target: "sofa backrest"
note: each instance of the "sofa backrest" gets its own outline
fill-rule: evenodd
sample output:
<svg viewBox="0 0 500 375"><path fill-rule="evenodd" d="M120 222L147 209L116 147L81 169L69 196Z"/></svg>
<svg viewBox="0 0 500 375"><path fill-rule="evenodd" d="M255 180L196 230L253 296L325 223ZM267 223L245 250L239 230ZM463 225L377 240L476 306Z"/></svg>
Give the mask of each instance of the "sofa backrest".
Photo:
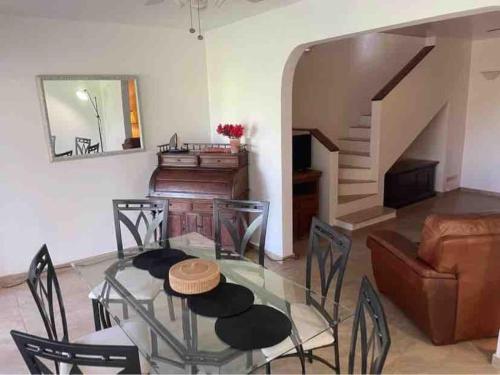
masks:
<svg viewBox="0 0 500 375"><path fill-rule="evenodd" d="M422 240L417 255L439 272L453 273L457 275L458 282L455 339L459 340L471 337L484 337L497 335L500 327L500 214L488 214L470 215L432 215L426 220L422 234Z"/></svg>
<svg viewBox="0 0 500 375"><path fill-rule="evenodd" d="M445 237L460 237L465 239L470 236L477 236L500 235L500 213L482 213L480 214L469 214L455 215L435 214L429 215L425 221L421 236L421 242L418 251L418 257L425 261L439 272L445 272L452 273L455 271L449 268L451 265L443 263L443 248L442 243ZM453 248L449 248L449 251L453 252ZM452 257L452 253L447 255Z"/></svg>

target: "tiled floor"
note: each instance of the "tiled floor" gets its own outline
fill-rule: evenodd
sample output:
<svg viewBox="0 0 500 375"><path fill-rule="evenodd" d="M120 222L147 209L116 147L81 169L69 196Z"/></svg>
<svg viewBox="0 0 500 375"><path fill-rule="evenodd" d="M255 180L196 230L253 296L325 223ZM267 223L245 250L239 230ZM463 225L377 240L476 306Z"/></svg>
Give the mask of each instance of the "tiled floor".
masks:
<svg viewBox="0 0 500 375"><path fill-rule="evenodd" d="M392 346L384 369L386 373L500 373L490 365L490 356L496 344L496 339L482 340L438 347L433 345L392 303L382 297L389 323L392 339ZM395 229L417 242L423 221L430 212L461 213L500 210L500 199L471 193L453 192L440 197L400 210L396 219L354 232L352 250L344 281L342 304L354 308L361 276L365 274L372 278L369 250L365 246L366 237L369 232L377 228ZM0 289L0 373L25 373L26 369L10 337L9 330L16 329L42 335L46 334L29 291L24 284L10 289ZM87 297L88 290L85 284L73 270L57 270L63 292L71 339L92 331L92 319L90 303ZM282 263L267 261L266 265L281 274L302 283L305 278L305 258L297 260L291 259ZM351 327L351 321L346 321L340 329L341 364L345 372ZM286 359L273 362L273 373L290 373L299 371L297 359ZM328 369L319 363L308 364L308 373L329 373ZM330 350L322 350L317 353L327 358L332 354ZM296 246L305 246L304 242Z"/></svg>

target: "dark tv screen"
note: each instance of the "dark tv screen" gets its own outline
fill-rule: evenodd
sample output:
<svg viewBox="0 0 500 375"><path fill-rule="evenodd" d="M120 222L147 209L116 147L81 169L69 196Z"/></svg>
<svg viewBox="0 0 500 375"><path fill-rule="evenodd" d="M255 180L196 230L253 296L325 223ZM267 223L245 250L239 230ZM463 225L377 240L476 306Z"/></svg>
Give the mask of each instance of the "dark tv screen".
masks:
<svg viewBox="0 0 500 375"><path fill-rule="evenodd" d="M307 169L311 167L311 134L302 134L300 135L293 135L293 170L297 171Z"/></svg>

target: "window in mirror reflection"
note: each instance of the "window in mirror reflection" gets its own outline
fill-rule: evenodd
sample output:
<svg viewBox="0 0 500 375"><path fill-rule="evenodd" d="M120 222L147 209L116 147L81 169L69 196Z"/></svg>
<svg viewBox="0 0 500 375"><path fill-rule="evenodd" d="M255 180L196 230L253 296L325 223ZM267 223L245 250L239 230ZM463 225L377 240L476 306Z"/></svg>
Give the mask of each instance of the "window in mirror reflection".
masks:
<svg viewBox="0 0 500 375"><path fill-rule="evenodd" d="M141 137L138 99L135 79L114 80L110 79L81 80L75 79L42 79L47 114L50 131L50 145L55 158L103 153L136 148L141 148Z"/></svg>

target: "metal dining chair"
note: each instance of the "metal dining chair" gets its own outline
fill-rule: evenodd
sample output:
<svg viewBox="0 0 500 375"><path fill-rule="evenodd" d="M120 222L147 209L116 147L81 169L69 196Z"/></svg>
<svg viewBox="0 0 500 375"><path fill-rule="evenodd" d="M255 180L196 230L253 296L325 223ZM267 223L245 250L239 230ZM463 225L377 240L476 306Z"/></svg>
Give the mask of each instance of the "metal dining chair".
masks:
<svg viewBox="0 0 500 375"><path fill-rule="evenodd" d="M49 341L50 340L58 342L69 343L69 337L66 313L64 306L63 297L57 276L49 253L46 245L43 245L32 260L28 272L27 283L31 292L45 327ZM117 345L122 345L133 346L133 344L120 326L114 326L83 336L73 342L80 344ZM146 343L148 334L147 328L142 323L125 321L121 323L126 332L133 333L133 337ZM56 372L63 371L56 362ZM142 365L143 369L150 366Z"/></svg>
<svg viewBox="0 0 500 375"><path fill-rule="evenodd" d="M99 153L100 145L101 144L97 143L93 145L92 145L87 148L87 154L92 154Z"/></svg>
<svg viewBox="0 0 500 375"><path fill-rule="evenodd" d="M50 362L54 360L54 366L58 374L82 374L86 367L98 367L123 369L117 373L124 374L141 374L141 369L138 350L136 346L112 345L94 345L76 344L52 340L13 330L12 329L11 335L31 374L52 374L53 372L49 367Z"/></svg>
<svg viewBox="0 0 500 375"><path fill-rule="evenodd" d="M244 256L248 248L251 244L252 237L257 236L257 244L255 245L258 255L258 263L264 267L265 251L265 244L269 206L269 202L264 201L213 199L214 232L216 256L217 259L239 259ZM224 233L231 239L232 246L228 246L223 243ZM258 229L260 229L260 233L256 234Z"/></svg>
<svg viewBox="0 0 500 375"><path fill-rule="evenodd" d="M89 138L79 137L75 137L75 155L83 155L88 153L88 148L90 147L91 143L91 139Z"/></svg>
<svg viewBox="0 0 500 375"><path fill-rule="evenodd" d="M383 307L377 294L367 277L365 275L362 280L353 324L351 343L349 357L349 366L348 370L350 374L356 373L367 374L381 374L391 343L389 329ZM358 344L361 354L357 355ZM357 363L361 364L359 368L355 368Z"/></svg>
<svg viewBox="0 0 500 375"><path fill-rule="evenodd" d="M145 246L152 246L158 241L162 241L163 246L169 247L168 240L168 212L169 202L165 199L135 199L121 200L115 199L113 203L113 210L115 233L118 256L121 260L125 255L125 251L123 227L127 229L129 236L128 240L133 245L137 246L141 252ZM131 268L127 268L121 272L134 273L123 280L134 280L134 285L127 285L127 289L131 291L136 299L147 307L150 312L154 313L153 301L163 287L163 281L154 278L146 271ZM93 288L89 295L92 302L96 330L100 329L104 320L102 309L98 302L105 289L105 281ZM128 317L127 305L123 303L123 299L112 288L106 300L109 303L122 303L124 319ZM175 319L172 297L168 295L169 311L171 319Z"/></svg>
<svg viewBox="0 0 500 375"><path fill-rule="evenodd" d="M319 219L314 217L311 224L306 265L306 304L291 304L290 313L298 332L299 337L303 343L299 349L292 350L285 355L278 356L276 359L288 357L300 357L303 351L310 363L317 360L329 367L337 373L340 373L340 363L338 341L338 333L339 305L343 282L343 278L351 248L351 239ZM275 358L277 354L282 353L283 345L292 346L291 340L287 339L286 341L270 348L262 349L267 358ZM314 350L333 346L334 364L314 354ZM313 264L316 259L319 274L320 288L318 294L310 292L313 288L312 282ZM310 337L314 332L322 329L324 327L332 327L313 338ZM271 363L269 361L266 372L271 372Z"/></svg>

